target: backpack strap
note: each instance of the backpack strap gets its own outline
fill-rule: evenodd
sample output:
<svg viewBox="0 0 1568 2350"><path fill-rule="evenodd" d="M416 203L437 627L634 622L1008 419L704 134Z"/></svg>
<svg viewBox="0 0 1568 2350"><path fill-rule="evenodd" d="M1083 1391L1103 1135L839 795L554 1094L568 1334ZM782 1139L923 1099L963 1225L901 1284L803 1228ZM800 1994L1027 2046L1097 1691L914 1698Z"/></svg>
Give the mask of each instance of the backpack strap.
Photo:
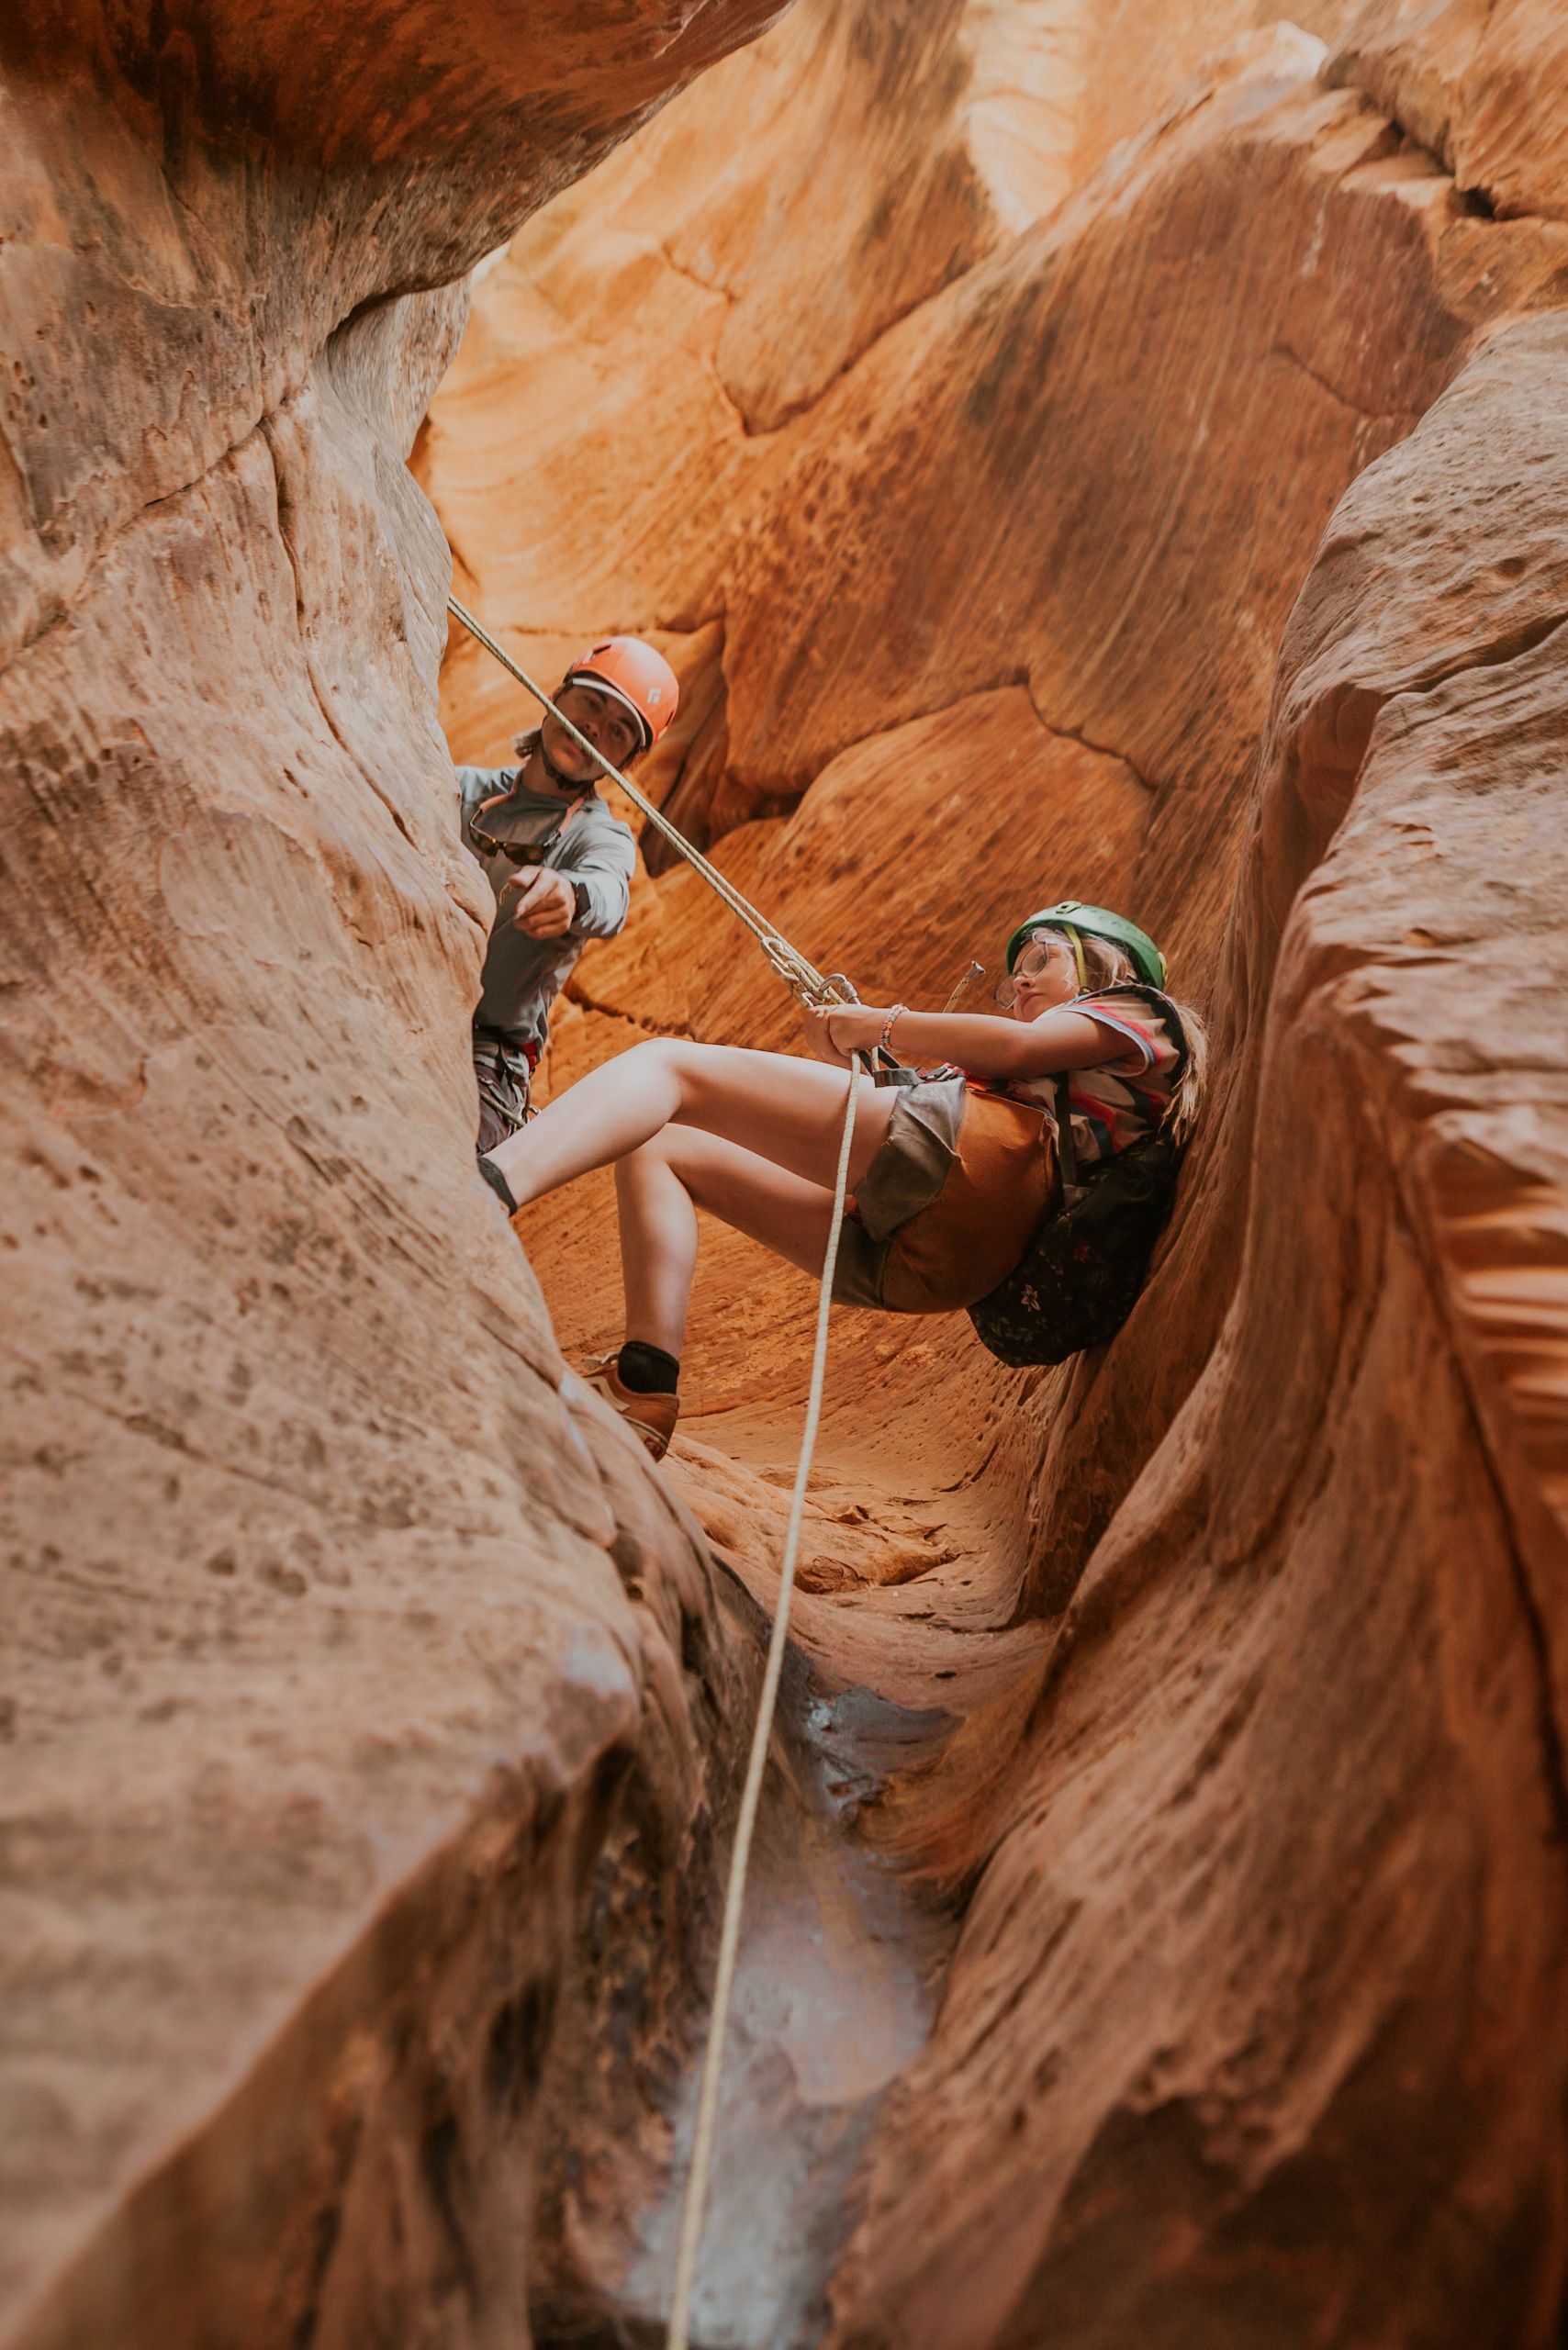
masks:
<svg viewBox="0 0 1568 2350"><path fill-rule="evenodd" d="M1070 1208L1089 1187L1081 1181L1076 1162L1076 1147L1072 1126L1068 1071L1056 1074L1052 1080L1058 1139L1058 1172L1063 1210ZM1124 993L1140 998L1155 1005L1170 1030L1182 1063L1186 1061L1189 1046L1175 1006L1164 992L1143 981L1122 981L1094 990L1093 994L1102 998Z"/></svg>
<svg viewBox="0 0 1568 2350"><path fill-rule="evenodd" d="M1056 1113L1058 1173L1063 1208L1070 1206L1081 1192L1076 1163L1076 1147L1072 1129L1069 1074L1062 1072L1055 1075L1052 1081Z"/></svg>
<svg viewBox="0 0 1568 2350"><path fill-rule="evenodd" d="M1182 1065L1190 1058L1190 1050L1184 1030L1175 1004L1163 991L1142 980L1114 982L1091 991L1095 997L1109 997L1121 994L1137 996L1156 1006L1170 1030Z"/></svg>

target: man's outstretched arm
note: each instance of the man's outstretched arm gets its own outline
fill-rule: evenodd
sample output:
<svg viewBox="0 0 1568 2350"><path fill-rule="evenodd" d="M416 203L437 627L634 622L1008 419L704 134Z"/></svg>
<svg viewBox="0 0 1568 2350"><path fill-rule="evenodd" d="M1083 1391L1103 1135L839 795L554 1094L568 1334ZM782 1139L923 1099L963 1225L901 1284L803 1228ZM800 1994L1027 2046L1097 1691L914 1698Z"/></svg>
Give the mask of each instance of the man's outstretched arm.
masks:
<svg viewBox="0 0 1568 2350"><path fill-rule="evenodd" d="M623 927L629 905L630 883L635 862L635 846L629 834L619 832L588 844L571 865L526 868L505 885L502 895L506 916L529 936L546 940L569 934L580 938L614 936Z"/></svg>

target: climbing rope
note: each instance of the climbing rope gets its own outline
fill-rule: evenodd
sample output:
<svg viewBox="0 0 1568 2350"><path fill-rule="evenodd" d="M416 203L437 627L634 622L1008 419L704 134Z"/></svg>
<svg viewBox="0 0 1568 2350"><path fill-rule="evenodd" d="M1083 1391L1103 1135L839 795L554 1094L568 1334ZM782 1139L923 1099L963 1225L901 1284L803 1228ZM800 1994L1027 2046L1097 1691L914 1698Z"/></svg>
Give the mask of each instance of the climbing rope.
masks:
<svg viewBox="0 0 1568 2350"><path fill-rule="evenodd" d="M825 1372L829 1315L857 1108L859 1071L852 1067L837 1165L828 1240L823 1267L808 1401L786 1533L778 1597L772 1627L727 1879L712 2006L701 2067L691 2159L683 2201L666 2350L689 2350L690 2305L712 2159L722 2051L733 1989L746 1878L779 1684L802 1528L804 1503L820 1417Z"/></svg>
<svg viewBox="0 0 1568 2350"><path fill-rule="evenodd" d="M754 936L771 965L801 1002L814 1006L856 1001L853 990L840 973L824 976L775 930L708 857L563 714L548 693L508 654L462 604L449 594L448 609L469 632L568 733L665 838L687 859Z"/></svg>
<svg viewBox="0 0 1568 2350"><path fill-rule="evenodd" d="M691 2159L683 2200L666 2350L689 2350L690 2307L713 2154L723 2043L731 2005L746 1879L781 1674L801 1534L806 1490L821 1416L833 1283L846 1203L847 1181L857 1110L859 1069L852 1064L821 1282L806 1412L786 1532L780 1582L726 1884L713 1998L700 2073ZM467 630L556 720L696 869L755 936L772 967L804 1004L855 1003L855 990L842 974L823 975L777 933L707 857L564 716L549 695L500 647L472 614L449 594L448 608Z"/></svg>

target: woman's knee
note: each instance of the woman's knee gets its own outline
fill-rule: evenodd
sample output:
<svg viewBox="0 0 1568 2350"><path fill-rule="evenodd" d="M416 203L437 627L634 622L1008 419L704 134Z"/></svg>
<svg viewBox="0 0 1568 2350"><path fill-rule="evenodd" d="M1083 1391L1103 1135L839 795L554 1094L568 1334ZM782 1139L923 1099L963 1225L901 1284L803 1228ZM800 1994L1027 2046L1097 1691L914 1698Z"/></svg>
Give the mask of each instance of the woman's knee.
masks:
<svg viewBox="0 0 1568 2350"><path fill-rule="evenodd" d="M614 1172L618 1193L623 1199L655 1187L671 1175L694 1197L702 1188L704 1169L715 1148L710 1137L690 1126L669 1125L616 1162Z"/></svg>
<svg viewBox="0 0 1568 2350"><path fill-rule="evenodd" d="M623 1059L627 1078L637 1075L673 1089L682 1106L689 1096L700 1073L701 1056L712 1050L686 1039L671 1037L649 1038L632 1047Z"/></svg>
<svg viewBox="0 0 1568 2350"><path fill-rule="evenodd" d="M613 1172L618 1192L635 1189L638 1183L670 1164L672 1136L666 1128L615 1161Z"/></svg>
<svg viewBox="0 0 1568 2350"><path fill-rule="evenodd" d="M617 1161L614 1171L618 1193L622 1197L639 1192L671 1174L689 1189L698 1173L703 1145L707 1138L687 1126L670 1125Z"/></svg>
<svg viewBox="0 0 1568 2350"><path fill-rule="evenodd" d="M734 1048L674 1037L658 1037L641 1042L609 1068L625 1070L625 1081L638 1087L650 1102L658 1104L666 1124L678 1125L689 1131L708 1129L735 1107L737 1080L745 1062L763 1057L737 1054Z"/></svg>

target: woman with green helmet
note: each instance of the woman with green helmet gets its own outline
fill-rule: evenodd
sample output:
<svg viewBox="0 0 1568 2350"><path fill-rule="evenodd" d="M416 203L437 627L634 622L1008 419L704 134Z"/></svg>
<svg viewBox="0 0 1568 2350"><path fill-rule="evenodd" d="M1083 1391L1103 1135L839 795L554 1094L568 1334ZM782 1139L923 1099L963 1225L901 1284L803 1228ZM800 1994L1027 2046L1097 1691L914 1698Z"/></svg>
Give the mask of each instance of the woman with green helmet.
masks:
<svg viewBox="0 0 1568 2350"><path fill-rule="evenodd" d="M975 1304L1016 1268L1054 1198L1058 1116L1067 1103L1074 1163L1081 1170L1162 1131L1180 1142L1190 1126L1204 1080L1202 1024L1165 995L1166 959L1146 933L1121 915L1070 899L1029 915L1009 937L995 1012L924 1013L902 1006L840 1006L806 1013L806 1041L814 1059L674 1039L651 1040L588 1073L479 1163L510 1210L598 1166L615 1164L626 1306L626 1342L592 1380L659 1458L676 1425L679 1360L697 1248L697 1208L703 1208L809 1271L820 1272L825 1252L845 1094L839 1069L879 1047L916 1065L890 1084L862 1076L849 1174L853 1205L844 1225L834 1290L837 1301L893 1312L942 1313Z"/></svg>

